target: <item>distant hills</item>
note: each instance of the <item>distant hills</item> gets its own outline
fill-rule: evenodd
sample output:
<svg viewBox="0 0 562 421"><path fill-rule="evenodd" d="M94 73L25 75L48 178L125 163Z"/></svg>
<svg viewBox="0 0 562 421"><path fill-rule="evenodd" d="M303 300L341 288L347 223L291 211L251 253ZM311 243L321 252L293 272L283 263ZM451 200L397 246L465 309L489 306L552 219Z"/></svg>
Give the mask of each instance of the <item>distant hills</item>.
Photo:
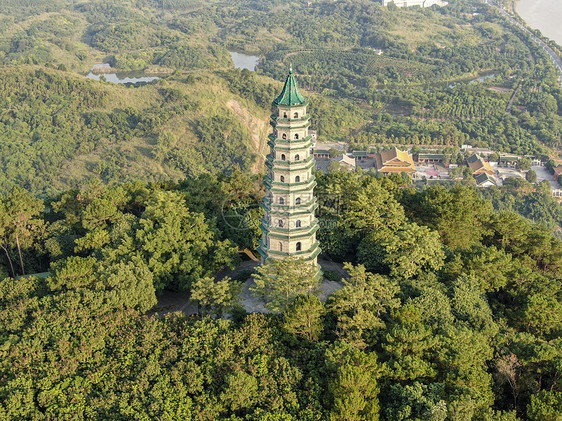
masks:
<svg viewBox="0 0 562 421"><path fill-rule="evenodd" d="M522 32L512 26L494 10L475 0L454 0L445 8L388 8L371 1L288 3L277 1L238 1L140 0L125 2L94 0L85 2L36 0L22 3L6 1L0 5L0 82L5 94L0 100L0 192L18 184L40 194L63 190L96 176L106 182L141 179L145 181L174 180L203 173L229 172L233 166L258 173L268 126L268 109L289 65L293 65L301 87L311 96L312 123L320 139L344 140L357 150L373 145L408 144L453 146L468 143L514 153L553 154L560 144L562 125L559 108L562 101L555 70L546 55ZM83 77L95 63L109 63L113 68L163 76L157 83L140 87L127 87L87 80ZM262 56L258 74L234 70L229 49Z"/></svg>

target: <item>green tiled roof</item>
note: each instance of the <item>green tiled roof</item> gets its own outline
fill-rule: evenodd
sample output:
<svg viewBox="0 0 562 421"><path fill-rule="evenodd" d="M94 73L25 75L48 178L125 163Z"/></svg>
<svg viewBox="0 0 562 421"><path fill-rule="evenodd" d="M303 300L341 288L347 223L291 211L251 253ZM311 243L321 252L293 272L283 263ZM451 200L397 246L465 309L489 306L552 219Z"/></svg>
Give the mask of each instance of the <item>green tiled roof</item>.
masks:
<svg viewBox="0 0 562 421"><path fill-rule="evenodd" d="M496 183L495 179L488 174L486 173L482 173L475 176L474 177L478 185L479 185L485 182L486 181L491 181L495 186L496 184Z"/></svg>
<svg viewBox="0 0 562 421"><path fill-rule="evenodd" d="M419 154L418 155L418 159L444 159L444 155L442 154L425 154L421 153Z"/></svg>
<svg viewBox="0 0 562 421"><path fill-rule="evenodd" d="M519 161L520 159L520 157L508 156L510 157L504 157L500 156L500 162L504 162Z"/></svg>
<svg viewBox="0 0 562 421"><path fill-rule="evenodd" d="M474 163L479 161L480 160L481 160L479 156L475 154L473 155L472 155L467 158L466 159L467 163Z"/></svg>
<svg viewBox="0 0 562 421"><path fill-rule="evenodd" d="M290 70L281 93L273 102L276 105L282 105L286 106L301 105L308 103L308 99L303 96L299 91L296 80L296 79L291 68Z"/></svg>

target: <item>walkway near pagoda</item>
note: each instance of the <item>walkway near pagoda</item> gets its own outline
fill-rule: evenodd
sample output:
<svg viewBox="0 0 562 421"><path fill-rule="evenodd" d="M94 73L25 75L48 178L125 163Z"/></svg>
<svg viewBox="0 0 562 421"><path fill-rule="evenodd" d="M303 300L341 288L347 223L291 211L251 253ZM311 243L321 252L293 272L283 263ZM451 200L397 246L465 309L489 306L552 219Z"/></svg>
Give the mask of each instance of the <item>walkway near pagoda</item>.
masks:
<svg viewBox="0 0 562 421"><path fill-rule="evenodd" d="M251 313L269 313L265 306L265 301L259 297L255 297L250 290L255 285L254 282L251 278L244 283L242 290L240 303L246 312ZM325 302L329 296L344 286L341 282L327 280L324 277L319 287L320 292L318 296L322 302ZM318 262L322 269L325 271L329 270L337 273L343 277L348 276L340 264L320 258L319 257Z"/></svg>
<svg viewBox="0 0 562 421"><path fill-rule="evenodd" d="M158 305L149 313L157 313L162 316L168 313L177 312L182 312L189 316L197 313L197 304L189 298L189 294L185 292L179 292L165 291L158 299ZM251 277L243 285L240 297L240 303L247 313L268 313L263 299L253 296L250 289L255 284ZM254 271L260 262L250 261L243 261L239 266L232 270L223 270L218 273L216 279L219 280L225 277L229 277L233 279L247 271ZM324 278L321 283L319 288L320 292L319 297L324 303L329 296L344 286L341 282L331 281ZM347 275L341 264L321 258L319 258L318 262L324 271L332 271L338 273L341 277L346 277Z"/></svg>

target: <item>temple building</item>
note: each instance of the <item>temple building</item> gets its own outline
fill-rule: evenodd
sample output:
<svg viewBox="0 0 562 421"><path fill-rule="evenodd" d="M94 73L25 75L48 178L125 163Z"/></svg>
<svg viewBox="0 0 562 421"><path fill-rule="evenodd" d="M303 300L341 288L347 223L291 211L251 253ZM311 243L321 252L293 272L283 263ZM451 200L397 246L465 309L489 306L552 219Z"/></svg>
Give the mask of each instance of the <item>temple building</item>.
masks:
<svg viewBox="0 0 562 421"><path fill-rule="evenodd" d="M558 179L561 175L562 177L562 165L558 165L558 166L554 168L554 180L558 181Z"/></svg>
<svg viewBox="0 0 562 421"><path fill-rule="evenodd" d="M495 186L497 185L496 181L493 176L492 176L485 172L483 172L479 174L474 176L474 177L476 181L476 185L479 187L488 187Z"/></svg>
<svg viewBox="0 0 562 421"><path fill-rule="evenodd" d="M300 93L292 70L291 69L280 94L273 102L271 120L273 132L269 137L270 152L267 156L266 165L268 169L264 184L267 190L262 206L265 212L260 225L264 234L258 250L262 258L262 263L272 259L282 259L294 256L318 266L317 260L320 250L316 235L318 225L314 214L317 204L313 192L316 182L312 170L314 166L314 157L311 151L312 145L312 136L308 133L309 119L307 112L309 100ZM318 276L322 273L318 267Z"/></svg>
<svg viewBox="0 0 562 421"><path fill-rule="evenodd" d="M383 151L376 155L375 160L375 164L377 172L385 174L400 173L414 174L416 171L412 156L410 153L394 148L388 151Z"/></svg>
<svg viewBox="0 0 562 421"><path fill-rule="evenodd" d="M485 161L478 155L475 154L470 156L466 160L467 164L472 171L474 176L484 173L489 174L487 175L494 176L495 172L490 163Z"/></svg>

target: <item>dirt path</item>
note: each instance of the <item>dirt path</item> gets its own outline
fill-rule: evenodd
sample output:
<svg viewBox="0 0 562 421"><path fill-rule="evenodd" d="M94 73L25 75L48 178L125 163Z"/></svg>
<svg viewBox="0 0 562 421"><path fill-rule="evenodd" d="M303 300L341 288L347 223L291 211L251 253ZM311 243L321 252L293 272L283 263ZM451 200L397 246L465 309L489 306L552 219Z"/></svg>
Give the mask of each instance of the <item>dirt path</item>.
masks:
<svg viewBox="0 0 562 421"><path fill-rule="evenodd" d="M182 312L187 315L197 314L197 305L189 299L189 294L185 292L164 291L163 294L158 297L158 301L156 307L149 311L149 314L153 314L158 313L158 315L163 316L170 313L178 312Z"/></svg>
<svg viewBox="0 0 562 421"><path fill-rule="evenodd" d="M287 53L284 57L284 59L288 58L295 55L303 53L311 53L314 51L312 50L300 50L302 51L298 51Z"/></svg>
<svg viewBox="0 0 562 421"><path fill-rule="evenodd" d="M228 269L224 269L216 274L215 279L217 280L221 280L227 276L233 279L240 275L243 271L254 271L259 264L260 263L252 260L248 261L244 261L238 266L232 270Z"/></svg>
<svg viewBox="0 0 562 421"><path fill-rule="evenodd" d="M263 170L265 159L264 151L267 140L268 122L261 119L253 115L247 108L240 104L237 100L232 99L227 102L226 106L239 117L250 130L250 134L253 147L258 156L253 166L252 171L257 174Z"/></svg>
<svg viewBox="0 0 562 421"><path fill-rule="evenodd" d="M506 109L505 114L510 114L514 101L519 91L522 84L522 82L521 81L518 85L509 101Z"/></svg>

